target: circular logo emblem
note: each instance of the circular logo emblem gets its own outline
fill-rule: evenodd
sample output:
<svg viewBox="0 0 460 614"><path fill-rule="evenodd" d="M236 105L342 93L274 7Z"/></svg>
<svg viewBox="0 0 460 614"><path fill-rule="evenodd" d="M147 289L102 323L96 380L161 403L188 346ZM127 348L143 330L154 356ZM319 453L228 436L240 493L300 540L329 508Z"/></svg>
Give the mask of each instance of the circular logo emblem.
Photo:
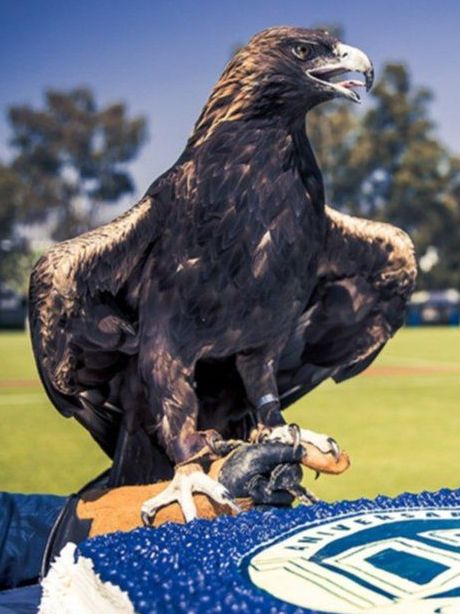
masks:
<svg viewBox="0 0 460 614"><path fill-rule="evenodd" d="M380 496L374 501L362 499L353 502L323 503L291 509L252 510L233 516L221 516L211 521L198 519L184 525L167 523L157 529L141 528L128 533L118 532L84 540L72 555L78 580L70 586L87 594L89 586L103 582L117 587L126 593L134 611L140 614L155 612L275 612L279 614L299 614L299 611L334 614L460 614L460 491L444 489L434 493L403 494L395 498ZM68 592L68 563L57 575ZM99 611L113 611L109 603Z"/></svg>
<svg viewBox="0 0 460 614"><path fill-rule="evenodd" d="M245 559L248 575L254 585L285 603L316 611L349 614L362 613L452 614L460 611L460 510L446 508L426 509L377 510L357 513L334 520L320 521L301 527L253 553Z"/></svg>

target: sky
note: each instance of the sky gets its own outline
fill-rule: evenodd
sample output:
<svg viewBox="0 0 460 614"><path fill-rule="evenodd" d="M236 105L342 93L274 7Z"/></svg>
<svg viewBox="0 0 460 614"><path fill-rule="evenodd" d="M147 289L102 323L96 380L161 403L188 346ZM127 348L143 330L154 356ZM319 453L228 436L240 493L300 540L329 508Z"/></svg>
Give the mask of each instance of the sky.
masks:
<svg viewBox="0 0 460 614"><path fill-rule="evenodd" d="M130 113L146 115L149 126L149 141L131 167L137 191L132 200L143 193L152 181L178 157L201 109L235 46L243 43L259 30L276 25L311 27L320 24L341 24L345 33L345 42L363 49L374 60L377 76L384 61L392 60L406 63L416 84L428 86L434 90L435 100L432 109L440 138L454 151L460 154L460 125L459 116L460 88L458 63L460 55L460 2L456 0L384 0L249 0L241 2L214 0L0 0L0 159L7 160L12 153L7 144L11 135L6 119L6 111L9 105L27 103L40 106L44 88L69 89L78 85L91 85L100 104L123 100L127 103Z"/></svg>

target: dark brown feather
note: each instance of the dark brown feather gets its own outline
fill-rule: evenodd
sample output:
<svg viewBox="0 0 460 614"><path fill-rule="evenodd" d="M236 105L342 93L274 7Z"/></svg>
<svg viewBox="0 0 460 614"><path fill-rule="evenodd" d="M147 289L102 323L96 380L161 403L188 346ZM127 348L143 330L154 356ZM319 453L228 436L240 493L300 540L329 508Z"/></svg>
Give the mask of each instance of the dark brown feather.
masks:
<svg viewBox="0 0 460 614"><path fill-rule="evenodd" d="M187 459L205 444L204 429L217 429L225 436L244 436L257 417L254 407L265 393L280 394L283 407L330 375L339 380L363 369L401 323L403 310L414 281L415 267L410 240L395 228L349 218L324 207L323 181L305 132L304 112L325 98L305 86L305 71L298 68L289 47L290 41L306 36L321 41L321 53L328 57L337 41L325 33L293 28L277 28L258 35L233 58L210 97L177 164L152 184L144 198L127 213L99 229L53 247L37 264L30 280L30 321L36 363L51 401L65 415L74 415L114 460L116 481L136 480L131 464L140 462L135 442L142 442L143 455L150 441L157 469L139 470L137 480L163 478L173 464Z"/></svg>

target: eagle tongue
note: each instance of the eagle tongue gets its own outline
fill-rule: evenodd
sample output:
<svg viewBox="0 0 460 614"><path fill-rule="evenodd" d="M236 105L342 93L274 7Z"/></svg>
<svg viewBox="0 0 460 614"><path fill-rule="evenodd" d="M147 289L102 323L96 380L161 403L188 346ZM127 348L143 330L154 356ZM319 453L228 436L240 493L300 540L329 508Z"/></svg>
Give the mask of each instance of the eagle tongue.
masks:
<svg viewBox="0 0 460 614"><path fill-rule="evenodd" d="M358 80L347 80L345 81L339 82L338 85L347 89L352 89L355 87L365 87L364 83Z"/></svg>

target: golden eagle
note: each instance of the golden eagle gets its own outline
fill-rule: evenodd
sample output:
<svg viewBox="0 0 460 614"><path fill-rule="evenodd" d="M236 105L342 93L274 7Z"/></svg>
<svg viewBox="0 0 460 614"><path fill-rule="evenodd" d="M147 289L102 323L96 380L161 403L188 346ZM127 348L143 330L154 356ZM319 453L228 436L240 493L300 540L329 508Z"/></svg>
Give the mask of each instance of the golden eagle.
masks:
<svg viewBox="0 0 460 614"><path fill-rule="evenodd" d="M215 446L219 437L246 439L250 432L277 432L284 441L289 437L280 411L328 377L341 382L365 369L403 322L405 305L413 288L416 270L412 243L405 233L391 226L350 217L325 206L322 177L305 131L305 115L314 105L340 97L359 102L356 88L373 84L372 63L362 51L342 43L324 31L279 26L257 34L230 61L198 119L193 132L177 162L151 185L141 202L113 222L51 248L33 268L30 292L30 323L33 347L38 369L50 399L60 412L79 421L113 460L110 478L111 485L145 483L170 477L179 466L168 495L143 506L147 517L169 497L180 499L186 519L194 516L191 492L198 489L223 502L227 493L189 461ZM335 440L304 431L300 437L314 439L320 448L337 452ZM339 80L350 71L362 73L366 80Z"/></svg>

